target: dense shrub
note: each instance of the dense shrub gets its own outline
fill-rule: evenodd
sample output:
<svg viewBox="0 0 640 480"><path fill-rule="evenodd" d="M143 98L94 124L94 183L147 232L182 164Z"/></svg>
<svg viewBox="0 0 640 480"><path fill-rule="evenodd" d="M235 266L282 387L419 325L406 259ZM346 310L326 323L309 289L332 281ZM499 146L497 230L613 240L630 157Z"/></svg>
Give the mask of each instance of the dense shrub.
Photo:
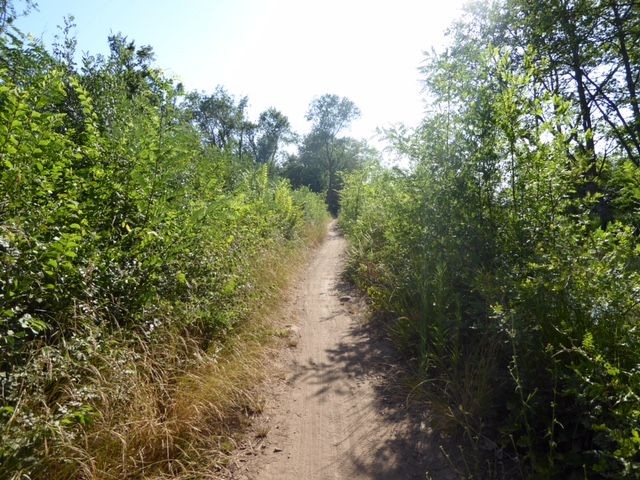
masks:
<svg viewBox="0 0 640 480"><path fill-rule="evenodd" d="M215 368L227 338L251 318L253 309L272 298L278 282L264 273L277 272L285 257L321 236L328 216L321 197L306 191L292 191L287 181L271 178L267 166L257 167L213 146L208 146L180 102L181 90L152 67L150 51L113 36L110 57L86 58L82 72L49 56L39 45L27 43L17 34L0 35L0 223L0 478L68 478L109 474L119 478L141 476L145 468L178 469L177 457L194 447L182 430L205 431L221 415L212 399L201 399L201 403L179 404L181 378L198 369Z"/></svg>
<svg viewBox="0 0 640 480"><path fill-rule="evenodd" d="M487 39L494 30L514 31L532 18L511 16L521 2L501 2L455 29L450 52L429 57L424 71L432 108L420 128L410 134L391 134L398 149L412 163L407 172L371 169L346 176L341 221L352 245L351 273L379 308L395 314L390 330L412 359L441 434L460 434L466 440L463 476L547 478L637 478L640 473L640 337L638 333L640 294L640 252L637 235L637 168L624 145L611 138L616 119L596 130L582 130L580 105L575 92L545 90L546 75L559 74L529 45L496 47ZM599 162L597 173L593 170L593 158Z"/></svg>

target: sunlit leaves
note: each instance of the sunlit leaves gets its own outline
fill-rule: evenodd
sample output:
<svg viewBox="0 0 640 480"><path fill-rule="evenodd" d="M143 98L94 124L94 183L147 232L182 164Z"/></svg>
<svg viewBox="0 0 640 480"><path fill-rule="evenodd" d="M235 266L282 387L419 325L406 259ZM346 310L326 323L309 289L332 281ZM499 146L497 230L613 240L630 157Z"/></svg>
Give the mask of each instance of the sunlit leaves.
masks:
<svg viewBox="0 0 640 480"><path fill-rule="evenodd" d="M170 332L178 332L203 354L213 338L221 340L248 317L247 305L273 287L257 278L257 266L263 257L303 244L313 230L321 233L327 218L321 197L308 191L293 192L288 182L271 178L268 164L258 169L234 156L234 152L211 147L192 121L192 113L180 103L181 90L151 67L152 51L147 47L138 48L121 36L110 37L110 56L85 57L83 72L75 72L71 64L60 65L40 49L31 50L0 36L0 51L11 51L11 56L0 59L0 359L0 478L21 471L27 477L62 459L47 457L47 451L63 440L72 442L100 416L100 393L90 378L121 375L118 362L105 365L104 357L117 360L121 353L135 359ZM274 134L283 135L287 120L274 114L268 153L273 158ZM124 406L131 400L124 391L112 401ZM189 361L177 354L171 361L179 365ZM114 390L130 388L116 383Z"/></svg>
<svg viewBox="0 0 640 480"><path fill-rule="evenodd" d="M485 435L490 435L502 450L518 456L523 469L510 475L534 478L636 478L640 472L638 441L640 428L640 336L637 324L640 317L640 261L638 243L638 168L629 151L604 145L602 124L593 128L581 123L603 99L591 96L591 105L578 105L577 78L566 76L573 69L589 75L617 67L606 62L596 68L594 61L604 39L595 35L593 44L577 45L565 40L572 27L562 23L561 13L589 15L596 2L568 2L554 6L557 15L547 16L549 10L529 2L499 2L476 11L453 29L450 50L429 56L423 69L430 109L417 132L403 131L392 137L397 148L412 161L413 171L402 175L359 172L348 177L342 197L342 222L353 243L351 273L371 296L375 305L400 316L391 329L425 379L425 392L438 408L447 404L450 428L465 432L467 463L479 462L468 474L484 478L495 459L482 454ZM596 25L603 19L591 16L572 34L587 35L586 25ZM574 49L589 54L572 62L557 63ZM527 7L542 15L524 16ZM621 7L616 1L597 8ZM594 171L594 150L601 157ZM597 123L612 112L600 112ZM546 27L551 37L538 35ZM498 8L517 4L521 9Z"/></svg>

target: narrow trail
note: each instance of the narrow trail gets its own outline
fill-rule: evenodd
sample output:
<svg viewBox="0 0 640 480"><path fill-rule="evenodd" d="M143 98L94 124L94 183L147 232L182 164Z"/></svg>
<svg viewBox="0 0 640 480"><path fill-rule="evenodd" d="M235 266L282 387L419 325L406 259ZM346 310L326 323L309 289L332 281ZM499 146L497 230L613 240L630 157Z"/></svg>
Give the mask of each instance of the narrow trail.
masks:
<svg viewBox="0 0 640 480"><path fill-rule="evenodd" d="M312 260L291 301L289 312L298 325L293 328L298 343L283 358L284 380L267 404L263 415L268 433L247 452L244 466L235 478L257 480L392 479L445 478L431 470L431 478L424 475L431 459L439 456L427 440L425 421L408 412L405 406L405 394L393 394L394 370L391 348L372 327L358 320L359 300L346 294L340 279L344 267L346 243L336 226L332 223L328 237Z"/></svg>

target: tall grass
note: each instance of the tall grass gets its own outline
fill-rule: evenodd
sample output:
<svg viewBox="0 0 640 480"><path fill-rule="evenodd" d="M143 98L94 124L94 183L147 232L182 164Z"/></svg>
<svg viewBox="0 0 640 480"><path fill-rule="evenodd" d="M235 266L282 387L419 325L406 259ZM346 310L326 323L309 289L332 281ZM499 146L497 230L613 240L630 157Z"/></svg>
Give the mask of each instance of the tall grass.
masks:
<svg viewBox="0 0 640 480"><path fill-rule="evenodd" d="M265 376L264 361L278 336L277 310L298 267L304 263L307 251L326 227L326 212L305 228L314 232L314 236L257 253L254 259L251 275L254 285L252 293L243 306L244 313L233 333L211 343L206 349L202 349L202 336L190 329L181 328L181 318L188 317L195 306L184 305L179 309L166 308L164 314L173 318L154 332L152 341L146 335L131 335L129 331L112 334L94 328L77 335L82 347L73 342L55 350L44 347L32 354L31 364L34 369L49 368L49 388L55 388L56 403L73 408L78 389L85 389L82 419L77 412L70 422L53 420L33 399L25 398L13 413L19 419L22 408L34 414L34 426L44 431L42 447L31 453L37 456L27 469L2 469L4 478L18 480L27 475L31 478L61 479L78 478L86 479L190 478L215 478L225 469L229 457L253 413L260 411L261 403L257 387ZM60 378L71 377L66 385ZM81 383L73 383L76 374ZM12 432L10 423L5 428Z"/></svg>

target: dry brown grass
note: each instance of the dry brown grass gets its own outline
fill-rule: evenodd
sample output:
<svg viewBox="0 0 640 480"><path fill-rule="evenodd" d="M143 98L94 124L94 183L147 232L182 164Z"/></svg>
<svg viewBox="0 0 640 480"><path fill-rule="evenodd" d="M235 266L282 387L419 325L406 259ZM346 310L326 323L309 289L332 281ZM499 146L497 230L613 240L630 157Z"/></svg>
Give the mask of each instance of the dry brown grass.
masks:
<svg viewBox="0 0 640 480"><path fill-rule="evenodd" d="M94 392L99 392L93 402L98 415L74 437L56 436L48 453L48 467L41 477L53 480L73 479L211 479L218 478L224 473L230 456L253 417L262 411L264 404L257 387L264 379L266 358L273 349L292 344L291 336L279 334L284 331L282 309L288 287L306 261L309 248L301 244L294 249L265 252L255 267L254 278L261 291L250 305L251 316L238 327L233 335L203 351L196 340L180 331L163 332L162 342L155 342L152 348L141 341L124 351L106 354L91 371ZM312 243L318 243L326 230L312 233Z"/></svg>

